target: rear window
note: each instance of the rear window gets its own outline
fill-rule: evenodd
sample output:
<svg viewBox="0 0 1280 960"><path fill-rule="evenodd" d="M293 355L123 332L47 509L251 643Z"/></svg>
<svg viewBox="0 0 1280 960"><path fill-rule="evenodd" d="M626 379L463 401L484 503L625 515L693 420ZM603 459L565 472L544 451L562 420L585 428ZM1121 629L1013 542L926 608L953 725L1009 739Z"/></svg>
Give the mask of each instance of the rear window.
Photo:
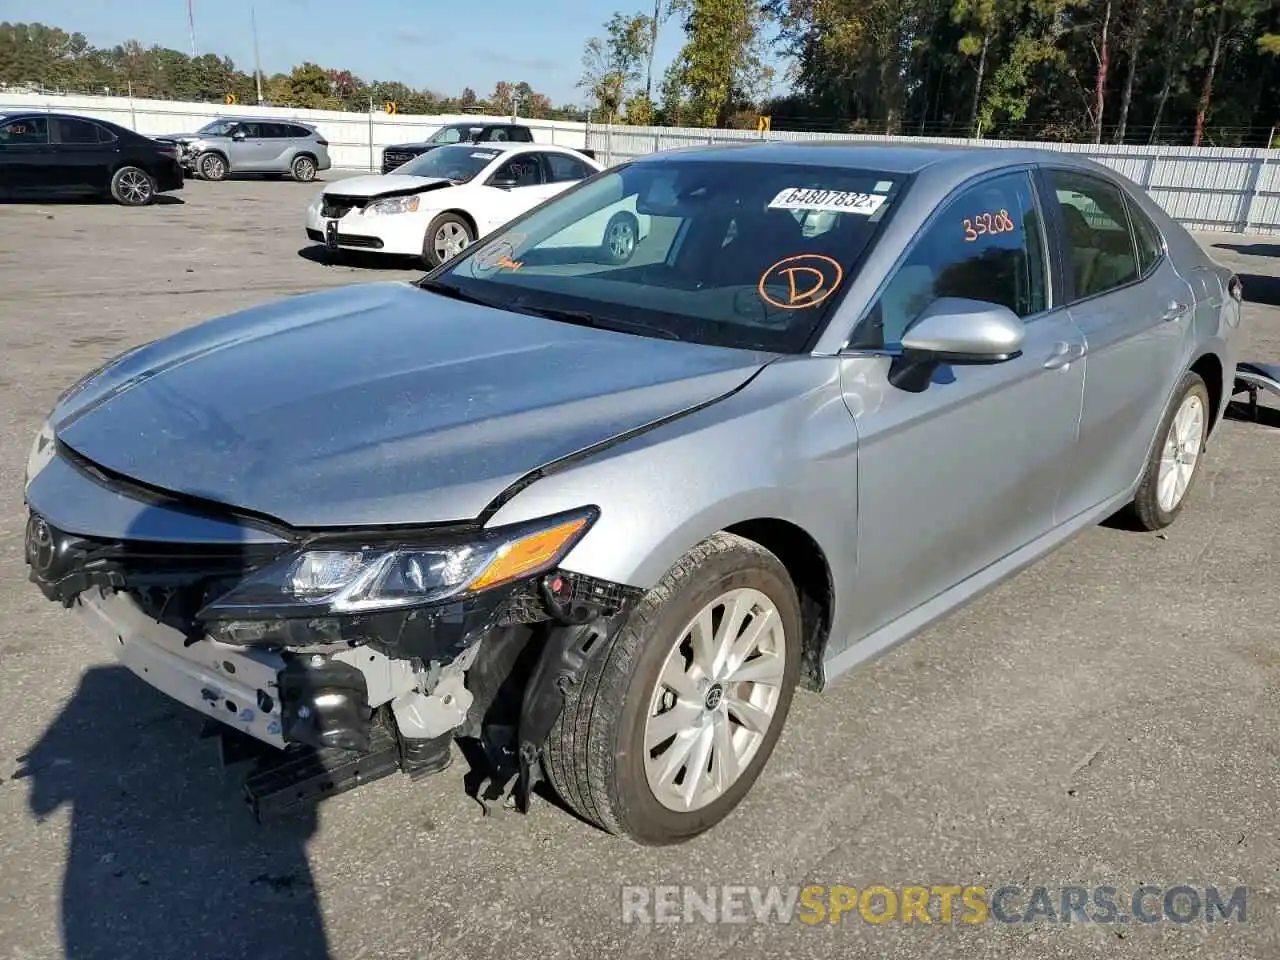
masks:
<svg viewBox="0 0 1280 960"><path fill-rule="evenodd" d="M800 352L840 298L904 185L903 177L876 171L788 164L666 159L625 165L570 190L542 208L508 225L438 277L492 303L532 313L582 312L604 325L648 330L651 335L719 345Z"/></svg>

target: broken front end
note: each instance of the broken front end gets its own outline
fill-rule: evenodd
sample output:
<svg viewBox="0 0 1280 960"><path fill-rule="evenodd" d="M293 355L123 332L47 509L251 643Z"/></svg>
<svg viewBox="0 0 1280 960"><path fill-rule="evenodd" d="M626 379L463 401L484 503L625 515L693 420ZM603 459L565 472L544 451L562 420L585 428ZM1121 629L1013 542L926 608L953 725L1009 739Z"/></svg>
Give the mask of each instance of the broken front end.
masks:
<svg viewBox="0 0 1280 960"><path fill-rule="evenodd" d="M541 773L541 746L562 710L563 696L607 644L597 643L641 591L559 569L559 564L595 521L594 507L502 529L476 523L419 530L301 532L230 514L206 504L173 500L102 472L58 444L41 465L39 483L29 485L25 552L31 578L47 597L77 610L125 665L150 685L208 717L207 732L218 732L225 762L254 759L245 789L257 816L327 796L398 770L418 777L447 767L455 740L461 741L472 764L483 763L493 799L514 785L514 801L523 809Z"/></svg>

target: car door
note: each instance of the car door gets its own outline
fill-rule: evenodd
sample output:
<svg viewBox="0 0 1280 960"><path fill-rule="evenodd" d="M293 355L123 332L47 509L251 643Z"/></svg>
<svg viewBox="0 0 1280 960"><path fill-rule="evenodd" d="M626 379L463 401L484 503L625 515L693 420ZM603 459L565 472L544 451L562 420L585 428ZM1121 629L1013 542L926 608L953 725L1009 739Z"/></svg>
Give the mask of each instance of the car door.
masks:
<svg viewBox="0 0 1280 960"><path fill-rule="evenodd" d="M76 118L60 117L54 119L51 129L55 161L54 172L58 187L73 190L105 191L109 186L112 162L116 154L114 135L91 121Z"/></svg>
<svg viewBox="0 0 1280 960"><path fill-rule="evenodd" d="M546 184L542 165L535 152L523 150L509 154L485 182L488 192L499 191L501 195L491 196L481 212L487 221L482 227L482 235L509 221L540 203L547 195L548 184Z"/></svg>
<svg viewBox="0 0 1280 960"><path fill-rule="evenodd" d="M1046 232L1031 171L1023 168L973 181L941 206L883 287L849 343L852 354L891 352L926 307L941 297L960 297L1005 305L1025 322L1025 338L1020 357L986 365L942 365L922 392L907 392L888 383L890 360L851 359L843 366L842 387L858 433L858 561L851 603L857 636L866 636L1053 530L1061 478L1073 459L1084 384L1083 338L1066 309L1053 302Z"/></svg>
<svg viewBox="0 0 1280 960"><path fill-rule="evenodd" d="M1078 453L1066 471L1062 505L1066 513L1081 513L1127 491L1140 475L1176 377L1184 340L1192 320L1196 297L1164 253L1144 265L1140 260L1130 212L1122 188L1101 176L1048 165L1043 172L1046 197L1060 226L1069 310L1087 341L1086 380Z"/></svg>
<svg viewBox="0 0 1280 960"><path fill-rule="evenodd" d="M17 192L35 189L46 189L56 184L56 174L47 118L39 116L6 118L0 124L0 187Z"/></svg>
<svg viewBox="0 0 1280 960"><path fill-rule="evenodd" d="M237 125L231 134L229 153L230 166L233 171L260 171L267 168L271 145L263 136L263 124L259 122L244 122Z"/></svg>

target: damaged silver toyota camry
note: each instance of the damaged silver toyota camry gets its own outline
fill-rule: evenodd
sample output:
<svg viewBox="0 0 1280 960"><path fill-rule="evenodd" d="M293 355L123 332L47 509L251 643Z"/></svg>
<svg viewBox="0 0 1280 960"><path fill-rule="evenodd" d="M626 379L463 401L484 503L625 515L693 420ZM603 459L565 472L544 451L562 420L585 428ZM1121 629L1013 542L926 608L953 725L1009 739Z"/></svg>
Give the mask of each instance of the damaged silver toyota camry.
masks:
<svg viewBox="0 0 1280 960"><path fill-rule="evenodd" d="M27 564L44 595L75 610L142 680L206 716L228 760L252 760L245 788L260 817L398 771L417 777L444 769L458 744L517 807L543 779L584 819L646 844L685 841L724 819L757 780L777 741L797 686L814 688L910 636L1121 507L1149 530L1173 523L1191 489L1206 441L1222 417L1239 317L1240 284L1131 183L1076 155L1028 151L766 144L657 154L598 174L515 220L414 283L373 283L290 298L203 323L118 356L64 392L33 444L27 469ZM624 258L600 223L643 222Z"/></svg>

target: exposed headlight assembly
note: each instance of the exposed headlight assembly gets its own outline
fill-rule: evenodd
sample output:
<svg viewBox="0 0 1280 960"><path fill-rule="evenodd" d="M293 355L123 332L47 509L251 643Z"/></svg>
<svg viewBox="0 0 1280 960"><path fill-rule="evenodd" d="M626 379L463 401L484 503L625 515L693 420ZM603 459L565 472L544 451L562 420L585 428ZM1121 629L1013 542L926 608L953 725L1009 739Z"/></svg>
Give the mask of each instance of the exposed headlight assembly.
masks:
<svg viewBox="0 0 1280 960"><path fill-rule="evenodd" d="M208 621L258 617L275 618L376 612L473 595L545 572L558 564L586 533L598 514L593 507L517 525L477 532L473 537L436 545L403 542L374 546L312 545L258 570L198 613L198 619Z"/></svg>
<svg viewBox="0 0 1280 960"><path fill-rule="evenodd" d="M419 209L420 197L414 194L413 196L392 197L378 200L368 205L365 210L366 215L385 215L409 213L415 212Z"/></svg>

